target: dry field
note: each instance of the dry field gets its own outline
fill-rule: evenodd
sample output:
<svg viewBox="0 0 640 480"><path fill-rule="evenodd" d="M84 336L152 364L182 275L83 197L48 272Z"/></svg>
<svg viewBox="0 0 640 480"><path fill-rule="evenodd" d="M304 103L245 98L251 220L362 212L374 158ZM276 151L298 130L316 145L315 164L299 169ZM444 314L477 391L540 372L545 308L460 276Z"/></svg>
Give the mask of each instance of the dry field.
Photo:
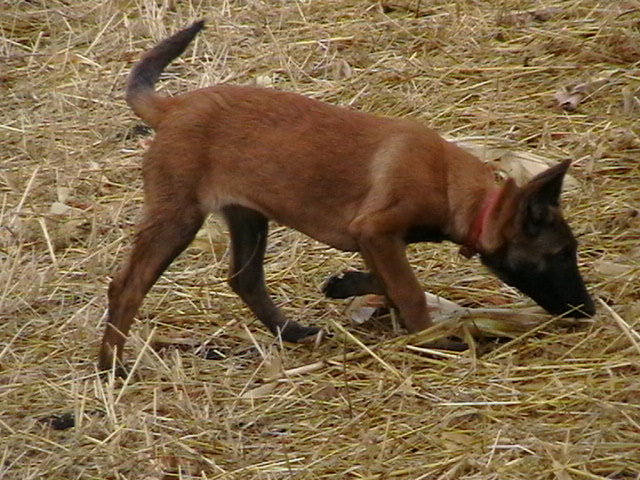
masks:
<svg viewBox="0 0 640 480"><path fill-rule="evenodd" d="M640 63L640 2L633 0L278 0L81 0L2 0L0 10L0 479L557 479L640 479ZM127 380L97 377L94 364L103 327L107 282L128 249L141 202L140 156L151 134L127 107L122 96L126 76L138 55L161 38L203 16L209 25L185 55L168 68L159 86L166 95L218 82L268 85L378 114L415 117L451 136L501 144L556 160L572 158L578 187L565 192L566 214L579 238L581 267L600 311L591 323L570 329L549 320L532 332L508 340L482 339L468 353L428 353L383 319L359 326L348 325L344 302L324 300L319 290L328 274L362 265L357 256L337 252L287 229L273 225L267 263L268 285L291 318L323 327L335 335L317 346L280 346L249 313L225 283L228 254L225 228L212 218L187 252L177 260L147 297L126 349L133 373ZM476 260L464 261L451 244L411 247L411 258L426 289L468 306L500 306L516 310L530 302L488 275ZM559 109L553 96L560 89L583 83L588 91L575 111Z"/></svg>

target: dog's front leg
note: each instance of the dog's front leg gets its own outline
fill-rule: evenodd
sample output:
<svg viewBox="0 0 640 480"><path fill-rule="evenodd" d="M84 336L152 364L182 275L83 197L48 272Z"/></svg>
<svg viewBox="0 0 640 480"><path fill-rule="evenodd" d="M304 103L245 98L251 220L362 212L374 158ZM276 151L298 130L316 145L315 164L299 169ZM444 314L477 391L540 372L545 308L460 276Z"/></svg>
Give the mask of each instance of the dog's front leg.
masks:
<svg viewBox="0 0 640 480"><path fill-rule="evenodd" d="M377 278L370 272L366 272L354 270L350 270L330 276L322 287L322 291L326 297L334 299L343 299L351 297L373 294L382 295L386 293Z"/></svg>
<svg viewBox="0 0 640 480"><path fill-rule="evenodd" d="M406 257L406 244L402 239L392 235L359 235L358 240L360 251L370 269L382 285L387 297L399 312L402 321L409 332L416 332L432 326L424 293Z"/></svg>

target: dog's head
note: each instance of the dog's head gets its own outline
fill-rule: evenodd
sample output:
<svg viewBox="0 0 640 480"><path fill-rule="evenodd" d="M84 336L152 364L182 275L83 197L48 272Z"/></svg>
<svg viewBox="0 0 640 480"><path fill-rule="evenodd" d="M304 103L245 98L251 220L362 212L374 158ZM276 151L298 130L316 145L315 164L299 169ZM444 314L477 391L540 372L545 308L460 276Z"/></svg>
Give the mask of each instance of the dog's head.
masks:
<svg viewBox="0 0 640 480"><path fill-rule="evenodd" d="M488 224L481 241L486 246L480 250L480 260L503 281L523 292L551 314L566 314L573 317L592 316L595 312L594 302L587 291L577 265L577 242L569 226L562 215L559 202L563 179L570 163L566 161L539 174L523 187L518 187L511 181L507 184L501 201Z"/></svg>

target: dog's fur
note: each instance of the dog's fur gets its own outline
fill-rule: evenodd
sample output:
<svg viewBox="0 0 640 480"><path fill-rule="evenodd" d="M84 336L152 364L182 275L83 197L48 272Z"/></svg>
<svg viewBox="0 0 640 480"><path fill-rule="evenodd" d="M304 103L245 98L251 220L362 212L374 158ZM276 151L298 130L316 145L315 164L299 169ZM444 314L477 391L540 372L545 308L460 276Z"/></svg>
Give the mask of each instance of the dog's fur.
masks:
<svg viewBox="0 0 640 480"><path fill-rule="evenodd" d="M497 188L491 167L412 120L379 117L334 106L291 93L261 88L219 85L168 98L157 95L153 87L164 67L182 52L204 25L200 21L160 43L145 55L130 74L126 100L136 114L157 131L144 159L145 211L129 259L110 284L108 321L99 359L99 368L111 369L115 356L120 365L124 341L144 296L171 261L187 247L209 213L221 212L230 229L232 256L229 283L270 332L292 342L302 341L319 331L285 319L268 294L264 283L263 264L269 218L291 227L337 249L360 252L372 273L368 288L385 293L411 333L431 326L424 294L405 255L406 243L449 240L465 246L467 255L475 253L506 282L516 286L553 313L593 314L594 306L577 269L575 240L558 206L562 180L570 162L564 162L542 173L522 188L510 180Z"/></svg>

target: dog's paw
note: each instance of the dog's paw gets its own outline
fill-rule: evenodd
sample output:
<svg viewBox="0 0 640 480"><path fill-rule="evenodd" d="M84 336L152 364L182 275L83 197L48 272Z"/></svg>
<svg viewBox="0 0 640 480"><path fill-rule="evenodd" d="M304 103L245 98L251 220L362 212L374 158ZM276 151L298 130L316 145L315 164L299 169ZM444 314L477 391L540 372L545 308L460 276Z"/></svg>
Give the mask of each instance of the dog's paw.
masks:
<svg viewBox="0 0 640 480"><path fill-rule="evenodd" d="M288 322L284 328L277 333L284 341L292 343L306 343L315 342L317 336L322 330L318 327L310 327L304 326L295 322Z"/></svg>
<svg viewBox="0 0 640 480"><path fill-rule="evenodd" d="M363 295L376 292L369 291L372 287L371 273L354 270L349 270L330 276L322 287L322 292L327 298L340 299Z"/></svg>
<svg viewBox="0 0 640 480"><path fill-rule="evenodd" d="M106 380L111 372L115 378L126 379L130 374L130 370L125 366L120 364L116 364L115 368L111 368L107 367L98 369L98 373L99 377Z"/></svg>
<svg viewBox="0 0 640 480"><path fill-rule="evenodd" d="M114 361L111 351L105 348L104 347L99 356L97 368L99 374L102 378L106 378L109 373L113 373L116 378L127 378L129 374L128 369L119 358Z"/></svg>
<svg viewBox="0 0 640 480"><path fill-rule="evenodd" d="M436 340L421 344L421 346L428 348L440 350L459 352L465 351L469 349L469 345L466 343L456 338L441 338Z"/></svg>

